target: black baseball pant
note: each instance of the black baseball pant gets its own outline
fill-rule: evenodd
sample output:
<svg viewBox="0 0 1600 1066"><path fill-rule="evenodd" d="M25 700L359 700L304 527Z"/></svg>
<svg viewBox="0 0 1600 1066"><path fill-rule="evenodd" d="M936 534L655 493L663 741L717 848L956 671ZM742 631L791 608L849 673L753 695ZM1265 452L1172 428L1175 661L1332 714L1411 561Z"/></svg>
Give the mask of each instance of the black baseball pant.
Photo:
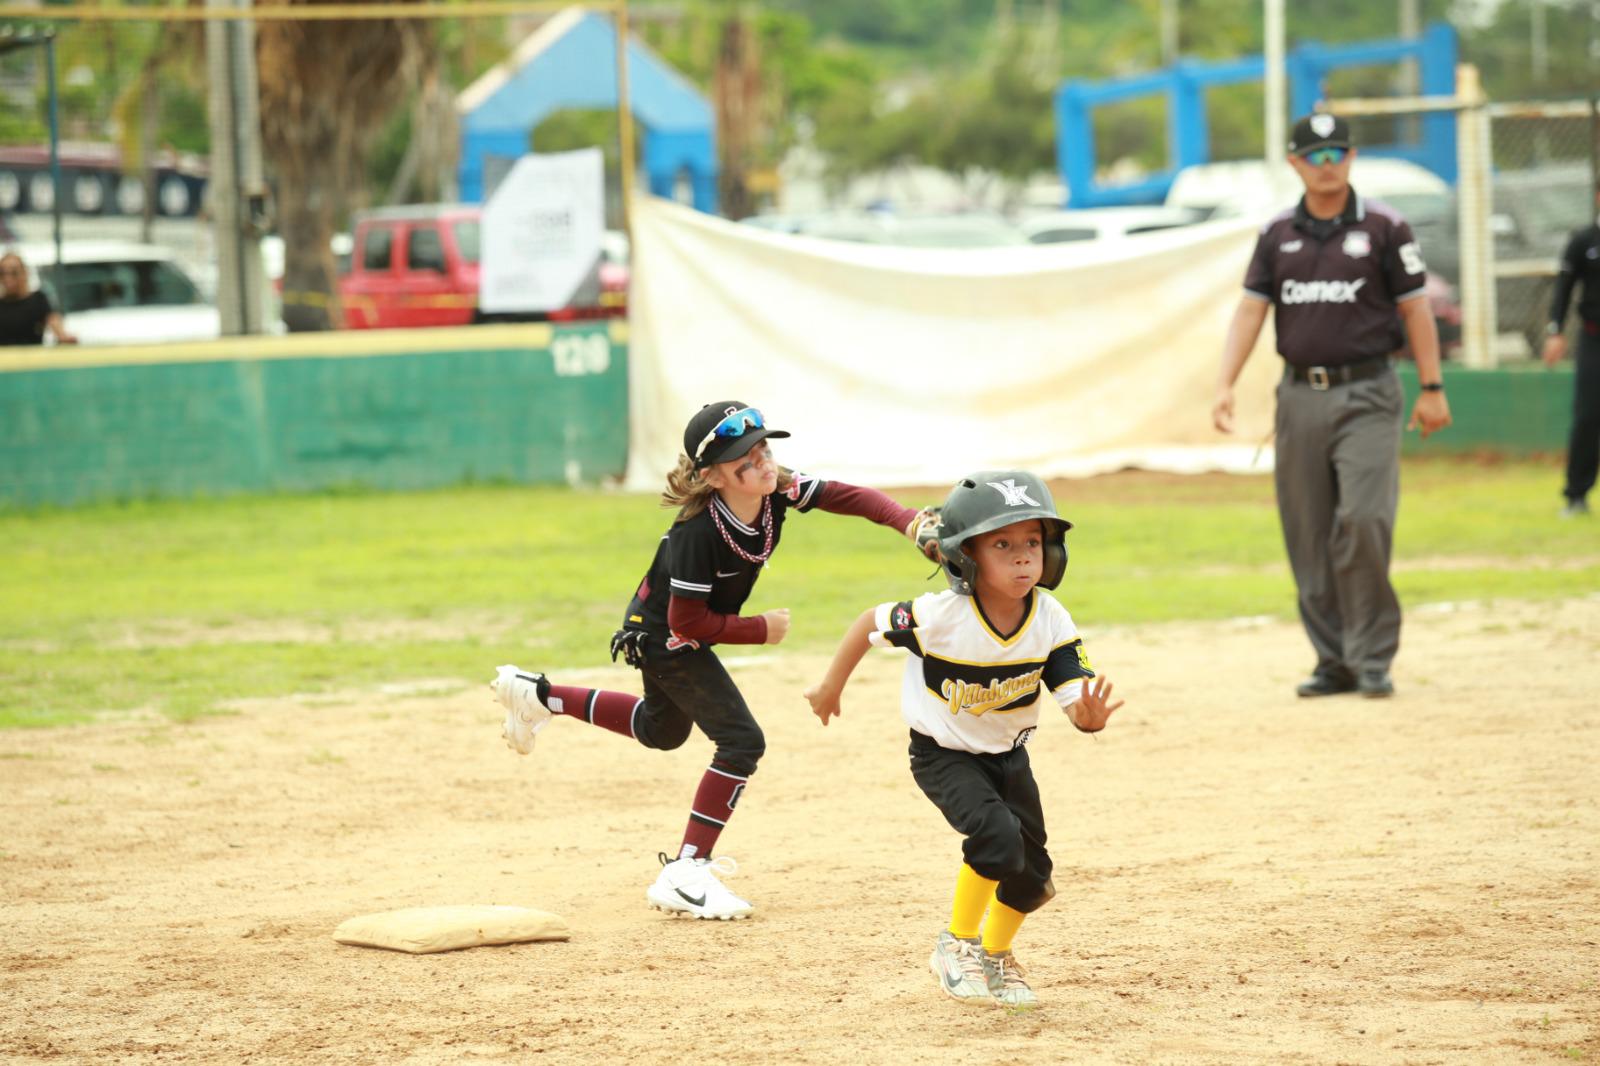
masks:
<svg viewBox="0 0 1600 1066"><path fill-rule="evenodd" d="M747 777L753 774L765 748L764 735L743 697L712 650L707 647L672 654L648 655L640 669L644 684L644 703L633 721L634 736L647 747L670 751L683 745L695 725L715 744L713 765Z"/></svg>
<svg viewBox="0 0 1600 1066"><path fill-rule="evenodd" d="M934 739L912 730L909 753L911 769L917 784L963 838L963 860L983 877L999 882L995 898L1021 913L1030 913L1044 904L1054 892L1050 879L1054 865L1046 849L1046 835L1040 798L1025 746L1000 754L981 754L942 748Z"/></svg>
<svg viewBox="0 0 1600 1066"><path fill-rule="evenodd" d="M1600 325L1585 321L1579 339L1575 360L1573 416L1568 449L1565 495L1570 500L1583 500L1595 484L1600 464Z"/></svg>

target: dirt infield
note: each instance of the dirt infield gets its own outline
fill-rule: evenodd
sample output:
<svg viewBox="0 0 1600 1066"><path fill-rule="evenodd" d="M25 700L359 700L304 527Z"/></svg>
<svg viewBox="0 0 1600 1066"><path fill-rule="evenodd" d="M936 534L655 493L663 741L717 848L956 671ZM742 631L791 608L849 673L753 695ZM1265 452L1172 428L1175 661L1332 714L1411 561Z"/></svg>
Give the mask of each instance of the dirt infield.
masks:
<svg viewBox="0 0 1600 1066"><path fill-rule="evenodd" d="M1291 691L1309 657L1297 628L1273 622L1087 631L1090 653L1131 702L1098 740L1048 718L1031 747L1049 815L1059 897L1027 922L1016 945L1044 1005L1032 1014L964 1008L942 997L925 967L959 863L958 842L911 782L897 707L898 657L876 652L846 695L844 720L822 730L798 695L823 662L772 652L735 668L769 736L769 752L722 844L744 867L729 883L759 908L747 923L673 921L643 906L657 851L674 846L708 747L700 736L673 754L649 752L582 724L554 721L526 759L500 745L498 712L483 686L256 705L186 726L146 720L0 735L0 887L4 916L0 1057L8 1061L163 1062L918 1063L1163 1062L1444 1063L1600 1061L1600 598L1561 603L1410 612L1393 701L1295 701ZM401 906L508 902L558 911L576 931L572 941L411 956L335 945L329 934L344 917ZM562 679L631 686L626 670Z"/></svg>

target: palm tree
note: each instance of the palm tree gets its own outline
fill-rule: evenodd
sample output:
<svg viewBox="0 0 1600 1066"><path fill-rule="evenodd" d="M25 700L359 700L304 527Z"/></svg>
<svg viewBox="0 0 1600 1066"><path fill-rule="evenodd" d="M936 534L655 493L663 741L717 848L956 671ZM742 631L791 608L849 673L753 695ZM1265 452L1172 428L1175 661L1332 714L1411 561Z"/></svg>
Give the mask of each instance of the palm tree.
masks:
<svg viewBox="0 0 1600 1066"><path fill-rule="evenodd" d="M408 98L408 90L430 76L434 66L431 27L419 20L285 21L258 22L257 53L264 162L276 188L275 204L278 228L285 244L284 320L290 330L326 329L337 324L336 275L329 239L351 209L362 205L366 153L394 107Z"/></svg>

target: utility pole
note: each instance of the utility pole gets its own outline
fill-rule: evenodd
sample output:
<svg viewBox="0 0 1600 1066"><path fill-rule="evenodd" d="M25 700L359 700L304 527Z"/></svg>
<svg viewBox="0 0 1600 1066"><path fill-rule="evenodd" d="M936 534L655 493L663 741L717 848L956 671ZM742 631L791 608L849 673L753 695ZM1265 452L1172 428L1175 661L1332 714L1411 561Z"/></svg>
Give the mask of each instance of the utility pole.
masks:
<svg viewBox="0 0 1600 1066"><path fill-rule="evenodd" d="M617 108L619 147L619 179L622 202L622 223L624 232L632 240L632 202L636 163L634 130L632 113L628 48L630 34L628 0L618 0L614 12L615 61L617 88Z"/></svg>
<svg viewBox="0 0 1600 1066"><path fill-rule="evenodd" d="M1285 26L1284 0L1264 0L1264 151L1268 175L1275 175L1279 172L1286 149L1286 125Z"/></svg>
<svg viewBox="0 0 1600 1066"><path fill-rule="evenodd" d="M1400 0L1399 11L1399 31L1401 38L1407 41L1415 41L1421 34L1420 0ZM1399 92L1401 96L1413 97L1420 94L1420 71L1416 58L1407 56L1401 63ZM1414 144L1420 140L1420 122L1417 115L1401 116L1397 131L1399 141Z"/></svg>
<svg viewBox="0 0 1600 1066"><path fill-rule="evenodd" d="M265 327L265 278L259 242L267 223L260 131L258 82L255 58L255 23L247 18L210 20L205 26L212 149L208 194L214 228L218 275L217 302L223 336L260 334ZM206 0L209 8L244 9L248 0Z"/></svg>
<svg viewBox="0 0 1600 1066"><path fill-rule="evenodd" d="M1161 56L1163 65L1169 66L1178 61L1180 54L1180 41L1178 0L1161 0L1160 19Z"/></svg>
<svg viewBox="0 0 1600 1066"><path fill-rule="evenodd" d="M1531 13L1530 26L1530 35L1531 73L1535 89L1541 90L1548 84L1548 43L1547 12L1544 0L1530 0Z"/></svg>

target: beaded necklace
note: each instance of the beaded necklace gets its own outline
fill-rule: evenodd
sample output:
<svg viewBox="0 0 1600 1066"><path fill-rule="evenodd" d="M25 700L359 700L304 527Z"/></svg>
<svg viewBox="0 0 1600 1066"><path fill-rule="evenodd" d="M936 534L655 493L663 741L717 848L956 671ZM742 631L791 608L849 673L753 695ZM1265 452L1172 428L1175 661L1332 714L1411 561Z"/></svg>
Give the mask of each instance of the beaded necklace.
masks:
<svg viewBox="0 0 1600 1066"><path fill-rule="evenodd" d="M712 499L710 509L714 524L725 542L734 553L746 561L760 565L765 563L774 550L774 534L775 524L772 520L770 496L763 496L759 525L765 532L764 544L760 555L755 555L746 551L737 543L721 517L720 510L723 505L720 498Z"/></svg>

